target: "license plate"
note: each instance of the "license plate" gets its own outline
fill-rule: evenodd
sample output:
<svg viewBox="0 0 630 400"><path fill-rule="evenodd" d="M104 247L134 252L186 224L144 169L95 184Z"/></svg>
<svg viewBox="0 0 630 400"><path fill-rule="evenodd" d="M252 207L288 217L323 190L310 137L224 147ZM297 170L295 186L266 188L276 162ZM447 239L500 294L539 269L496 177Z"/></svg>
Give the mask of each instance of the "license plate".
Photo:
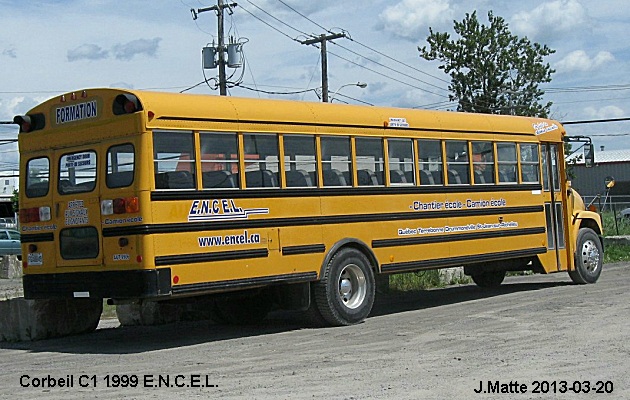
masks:
<svg viewBox="0 0 630 400"><path fill-rule="evenodd" d="M29 253L27 257L27 261L28 265L33 266L41 266L43 263L43 254L41 253Z"/></svg>

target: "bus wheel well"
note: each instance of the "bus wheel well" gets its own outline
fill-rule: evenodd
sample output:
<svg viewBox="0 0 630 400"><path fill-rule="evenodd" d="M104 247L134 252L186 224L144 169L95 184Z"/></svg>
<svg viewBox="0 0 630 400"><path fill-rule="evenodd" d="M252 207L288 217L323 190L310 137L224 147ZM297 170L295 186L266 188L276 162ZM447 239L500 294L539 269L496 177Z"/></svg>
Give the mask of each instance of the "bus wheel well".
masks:
<svg viewBox="0 0 630 400"><path fill-rule="evenodd" d="M580 229L585 228L589 228L595 232L596 234L601 235L602 233L599 227L599 226L594 220L590 219L582 219L580 225Z"/></svg>
<svg viewBox="0 0 630 400"><path fill-rule="evenodd" d="M366 244L360 240L353 238L344 238L333 245L328 252L321 265L319 277L322 278L324 270L336 253L344 248L352 248L358 250L366 256L375 275L379 273L379 264L377 258L367 244Z"/></svg>

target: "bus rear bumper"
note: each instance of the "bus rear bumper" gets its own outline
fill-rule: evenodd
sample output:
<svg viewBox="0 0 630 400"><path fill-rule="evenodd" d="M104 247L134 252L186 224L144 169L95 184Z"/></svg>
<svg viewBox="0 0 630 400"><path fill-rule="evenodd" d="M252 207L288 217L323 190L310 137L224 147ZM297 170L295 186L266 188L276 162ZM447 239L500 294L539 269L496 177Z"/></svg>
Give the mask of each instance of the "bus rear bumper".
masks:
<svg viewBox="0 0 630 400"><path fill-rule="evenodd" d="M93 298L141 299L164 297L172 294L170 267L148 270L87 272L62 273L54 274L28 274L23 276L24 298L29 299L70 298L88 297Z"/></svg>

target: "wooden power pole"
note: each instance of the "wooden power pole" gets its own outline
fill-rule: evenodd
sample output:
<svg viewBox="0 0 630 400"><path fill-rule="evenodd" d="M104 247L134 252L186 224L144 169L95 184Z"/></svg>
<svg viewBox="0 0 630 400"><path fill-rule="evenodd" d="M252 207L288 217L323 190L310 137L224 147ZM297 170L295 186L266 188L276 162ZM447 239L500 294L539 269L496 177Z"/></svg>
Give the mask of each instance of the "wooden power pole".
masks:
<svg viewBox="0 0 630 400"><path fill-rule="evenodd" d="M301 44L307 45L311 45L316 43L320 43L321 58L322 72L322 102L328 102L328 79L327 56L327 46L326 48L327 41L336 39L346 37L346 33L338 33L336 34L328 34L330 35L322 34L318 37L314 37L311 39L300 41Z"/></svg>

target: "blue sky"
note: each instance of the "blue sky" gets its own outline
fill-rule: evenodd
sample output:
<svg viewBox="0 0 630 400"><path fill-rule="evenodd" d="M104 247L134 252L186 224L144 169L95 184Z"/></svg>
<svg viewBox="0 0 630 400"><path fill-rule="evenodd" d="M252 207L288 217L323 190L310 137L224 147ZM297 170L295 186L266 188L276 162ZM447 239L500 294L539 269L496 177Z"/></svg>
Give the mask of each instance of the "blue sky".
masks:
<svg viewBox="0 0 630 400"><path fill-rule="evenodd" d="M360 101L376 105L427 108L453 108L446 104L448 77L438 68L439 63L419 59L417 47L425 45L429 29L452 32L453 22L476 10L480 20L485 22L488 9L507 20L511 32L555 49L556 53L546 59L556 71L546 89L545 101L554 101L551 117L563 121L630 117L630 40L630 9L626 0L523 0L516 2L493 0L418 0L356 1L241 0L225 20L225 34L244 42L245 70L227 70L250 88L270 92L294 92L317 88L321 85L319 49L298 43L309 35L325 34L324 28L334 32L348 32L351 39L338 39L328 45L330 93L339 91L335 99L352 103ZM9 120L40 102L61 93L91 87L123 87L178 92L205 80L201 66L201 48L216 39L217 21L212 12L202 13L194 22L189 9L213 6L217 1L193 0L120 1L100 0L52 0L18 1L0 0L0 72L0 120ZM596 147L604 146L608 149L630 149L630 122L566 126L571 135L592 135ZM228 93L235 96L284 98L319 101L314 91L296 94L269 94L234 87ZM0 149L0 171L17 167L16 145L2 145ZM0 139L15 138L18 134L13 126L0 125ZM202 84L189 91L218 95L218 91ZM367 87L344 86L358 81L367 83ZM208 79L216 74L216 70L205 70Z"/></svg>

